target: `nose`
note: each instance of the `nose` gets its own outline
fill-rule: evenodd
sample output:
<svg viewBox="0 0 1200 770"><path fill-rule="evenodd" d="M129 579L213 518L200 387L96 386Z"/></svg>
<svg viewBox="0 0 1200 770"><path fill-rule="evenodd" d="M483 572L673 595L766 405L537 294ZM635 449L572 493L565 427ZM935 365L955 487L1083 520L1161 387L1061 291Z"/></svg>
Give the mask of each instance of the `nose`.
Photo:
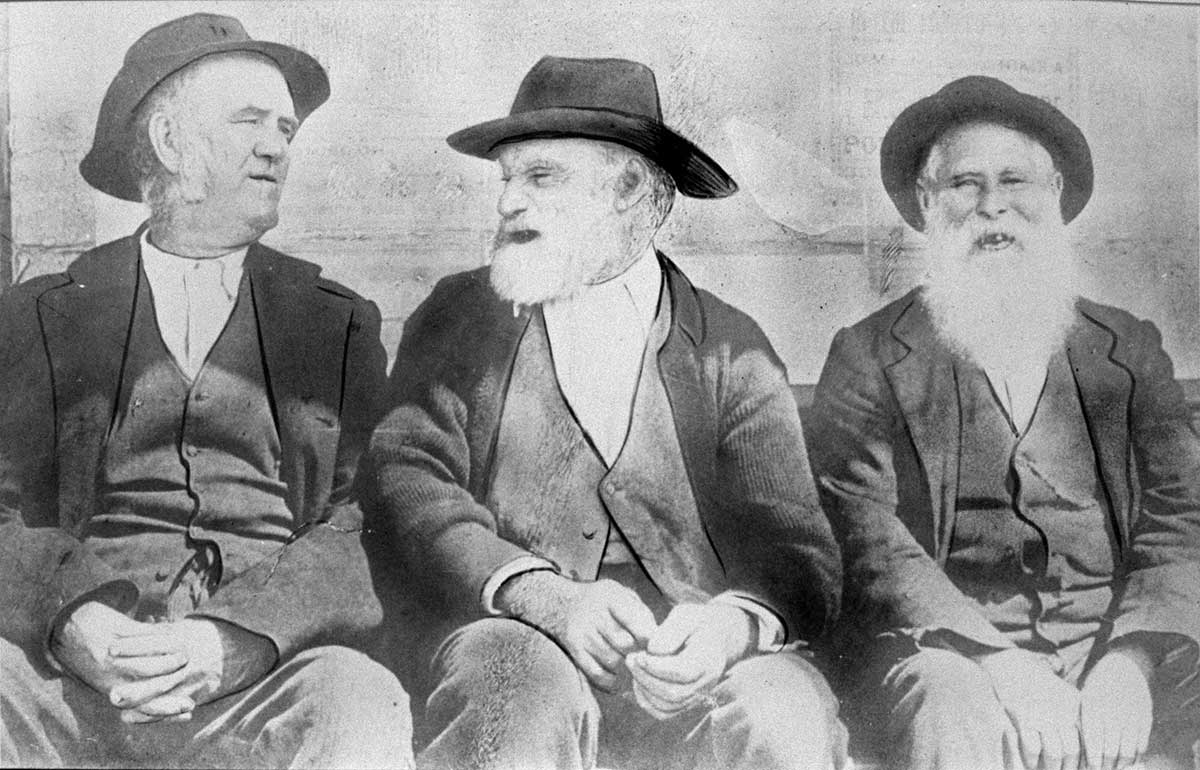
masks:
<svg viewBox="0 0 1200 770"><path fill-rule="evenodd" d="M976 212L983 217L990 219L997 218L1008 210L1009 204L1007 194L996 185L988 185L979 191L976 203Z"/></svg>
<svg viewBox="0 0 1200 770"><path fill-rule="evenodd" d="M502 218L509 218L527 209L528 200L516 179L505 182L497 203L497 210Z"/></svg>
<svg viewBox="0 0 1200 770"><path fill-rule="evenodd" d="M273 128L264 128L260 133L255 144L254 151L257 156L273 160L279 160L285 157L289 148L288 138L283 131Z"/></svg>

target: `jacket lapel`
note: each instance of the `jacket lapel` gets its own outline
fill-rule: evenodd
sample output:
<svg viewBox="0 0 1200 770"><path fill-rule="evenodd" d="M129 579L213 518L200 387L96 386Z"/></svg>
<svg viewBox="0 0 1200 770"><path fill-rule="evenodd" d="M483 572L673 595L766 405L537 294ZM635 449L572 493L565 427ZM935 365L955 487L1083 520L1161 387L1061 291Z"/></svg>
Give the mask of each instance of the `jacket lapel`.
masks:
<svg viewBox="0 0 1200 770"><path fill-rule="evenodd" d="M923 303L914 297L914 301L901 313L892 326L894 360L885 366L886 373L904 417L921 465L926 474L932 517L928 522L928 532L914 531L919 541L928 540L940 564L946 561L954 524L958 483L958 462L961 438L959 391L953 358L946 347L937 340L933 323ZM916 520L915 525L921 527L922 522Z"/></svg>
<svg viewBox="0 0 1200 770"><path fill-rule="evenodd" d="M59 511L63 526L80 527L91 515L94 501L93 486L103 444L116 405L121 374L124 365L139 275L139 232L86 253L68 267L64 284L45 292L38 300L38 314L53 375L56 425L55 450L58 459Z"/></svg>
<svg viewBox="0 0 1200 770"><path fill-rule="evenodd" d="M293 436L293 419L298 408L305 406L316 410L315 415L330 427L336 427L340 406L344 348L351 316L351 304L315 285L318 270L315 266L284 257L254 242L247 253L246 266L264 362L272 411L283 441Z"/></svg>
<svg viewBox="0 0 1200 770"><path fill-rule="evenodd" d="M1129 487L1130 469L1129 425L1128 404L1133 385L1132 374L1120 357L1115 332L1081 308L1080 318L1067 338L1067 351L1097 463L1115 520L1122 549L1129 543L1131 492Z"/></svg>
<svg viewBox="0 0 1200 770"><path fill-rule="evenodd" d="M696 350L706 336L705 319L694 287L672 262L659 251L658 258L664 269L665 290L669 291L672 314L671 327L666 341L658 354L660 373L668 398L680 448L690 477L697 504L701 511L717 509L717 501L709 499L711 483L717 478L714 463L717 453L717 428L719 421L717 406L707 395L711 391L703 386L704 376Z"/></svg>

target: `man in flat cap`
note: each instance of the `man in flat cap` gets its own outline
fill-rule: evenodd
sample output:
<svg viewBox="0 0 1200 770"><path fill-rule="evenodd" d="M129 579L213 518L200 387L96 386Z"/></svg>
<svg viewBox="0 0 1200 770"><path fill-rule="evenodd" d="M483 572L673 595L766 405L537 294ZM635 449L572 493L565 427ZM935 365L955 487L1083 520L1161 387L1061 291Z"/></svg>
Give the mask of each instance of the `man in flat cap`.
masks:
<svg viewBox="0 0 1200 770"><path fill-rule="evenodd" d="M887 132L881 147L883 183L906 222L927 235L928 276L924 285L836 335L815 395L810 437L815 472L845 556L845 618L860 646L847 646L867 724L883 741L889 768L1113 768L1152 758L1162 766L1192 767L1189 752L1200 724L1196 673L1200 618L1200 444L1156 327L1123 311L1080 297L1081 277L1065 228L1084 208L1092 189L1092 158L1082 132L1056 107L990 77L959 79L905 110Z"/></svg>
<svg viewBox="0 0 1200 770"><path fill-rule="evenodd" d="M199 13L152 28L131 47L102 104L93 147L80 165L91 186L119 198L147 203L151 219L134 234L84 253L62 273L28 281L0 297L0 575L3 617L0 750L5 765L265 766L403 766L412 762L406 695L389 671L348 646L381 620L360 540L361 516L349 489L380 408L386 373L377 308L306 264L257 243L275 224L292 141L302 121L329 96L326 72L305 52L251 39L235 18Z"/></svg>
<svg viewBox="0 0 1200 770"><path fill-rule="evenodd" d="M408 322L398 354L390 405L369 450L369 503L393 524L398 559L422 591L428 613L445 618L425 636L427 654L416 661L428 740L417 764L432 768L579 768L605 762L632 767L647 761L687 767L830 767L841 758L842 732L831 693L798 644L821 633L837 611L840 583L838 552L810 479L797 411L779 358L752 319L694 286L652 243L678 192L700 199L729 196L737 186L713 159L663 123L654 75L630 60L545 58L534 66L521 85L509 116L455 132L447 141L457 151L499 162L503 183L490 267L447 277Z"/></svg>

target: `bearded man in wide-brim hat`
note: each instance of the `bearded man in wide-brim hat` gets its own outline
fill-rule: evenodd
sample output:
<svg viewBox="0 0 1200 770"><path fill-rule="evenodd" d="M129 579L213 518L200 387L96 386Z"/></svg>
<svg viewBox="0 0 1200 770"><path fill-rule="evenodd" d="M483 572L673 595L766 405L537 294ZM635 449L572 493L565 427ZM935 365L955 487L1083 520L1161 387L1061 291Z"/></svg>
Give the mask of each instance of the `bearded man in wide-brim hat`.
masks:
<svg viewBox="0 0 1200 770"><path fill-rule="evenodd" d="M368 505L393 527L400 562L429 615L440 616L416 648L412 684L424 702L424 746L417 763L426 767L577 768L600 764L730 768L831 767L843 758L844 736L829 689L798 644L819 635L836 613L841 582L837 551L810 478L798 415L782 364L753 320L692 284L653 243L678 191L695 198L720 198L736 192L735 183L713 159L663 123L653 72L626 60L545 58L523 80L509 116L464 129L447 140L457 151L498 161L503 182L489 266L442 280L406 325L393 376L391 408L371 442Z"/></svg>
<svg viewBox="0 0 1200 770"><path fill-rule="evenodd" d="M1191 748L1200 727L1196 673L1200 621L1200 443L1155 325L1080 296L1083 281L1066 232L1092 195L1090 147L1079 128L1055 106L992 78L972 75L955 81L901 112L881 145L883 183L906 222L927 236L928 273L924 285L836 335L816 391L809 434L814 468L846 561L845 631L857 642L840 645L863 726L890 768L1123 767L1144 760L1152 767L1192 767Z"/></svg>
<svg viewBox="0 0 1200 770"><path fill-rule="evenodd" d="M85 252L64 271L16 286L0 297L0 612L3 616L0 753L4 765L314 767L411 765L411 737L406 695L390 672L349 646L379 625L381 615L360 539L361 515L350 492L356 467L379 410L386 371L377 308L344 287L320 277L316 266L279 253L257 242L275 224L292 141L302 122L330 93L325 71L311 55L283 45L250 39L236 18L198 13L157 26L134 43L102 103L93 146L79 167L88 184L120 199L146 202L151 218L135 234Z"/></svg>

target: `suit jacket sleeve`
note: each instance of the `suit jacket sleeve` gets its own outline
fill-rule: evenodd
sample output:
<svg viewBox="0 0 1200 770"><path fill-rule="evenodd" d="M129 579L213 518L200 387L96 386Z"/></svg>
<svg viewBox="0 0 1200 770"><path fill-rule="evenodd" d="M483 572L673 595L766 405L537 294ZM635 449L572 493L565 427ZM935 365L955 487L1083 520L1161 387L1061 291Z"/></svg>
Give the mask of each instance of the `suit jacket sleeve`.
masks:
<svg viewBox="0 0 1200 770"><path fill-rule="evenodd" d="M482 615L481 595L488 577L507 562L532 553L498 536L495 517L473 494L478 475L486 474L484 454L493 440L488 425L495 426L480 410L502 400L500 370L507 372L505 334L517 334L507 305L498 313L481 271L444 279L406 323L389 387L389 408L373 438L368 457L368 508L388 527L406 574L426 601L446 615L473 617Z"/></svg>
<svg viewBox="0 0 1200 770"><path fill-rule="evenodd" d="M336 460L326 505L297 522L299 526L279 553L224 584L198 614L231 622L272 639L283 658L302 648L333 642L361 644L382 620L382 609L374 590L362 539L374 535L366 529L355 489L356 471L380 412L386 383L386 355L380 341L380 314L374 303L356 298L348 328L344 361L314 361L311 365L342 366L343 386L339 417Z"/></svg>
<svg viewBox="0 0 1200 770"><path fill-rule="evenodd" d="M1013 646L978 610L974 602L960 592L904 521L930 515L928 510L902 510L898 473L924 479L899 408L866 328L842 329L835 338L815 392L810 434L814 469L835 533L842 547L846 569L845 620L855 632L873 635L885 632L902 633L920 642L934 643L933 631L955 647L979 650Z"/></svg>
<svg viewBox="0 0 1200 770"><path fill-rule="evenodd" d="M1129 417L1131 448L1139 495L1124 554L1125 584L1115 611L1113 639L1136 632L1165 633L1186 636L1194 650L1200 639L1200 506L1200 442L1190 422L1189 412L1181 389L1175 380L1171 361L1162 348L1160 335L1152 323L1140 320L1129 333L1119 335L1119 346L1112 357L1127 359L1132 382Z"/></svg>
<svg viewBox="0 0 1200 770"><path fill-rule="evenodd" d="M707 516L704 522L715 542L731 589L768 607L784 622L785 638L812 640L825 632L838 614L841 592L841 556L814 487L797 408L783 365L756 324L745 318L735 333L720 336L740 341L718 357L725 360L718 390L715 504L721 512L720 523ZM709 319L718 324L719 314L713 312Z"/></svg>
<svg viewBox="0 0 1200 770"><path fill-rule="evenodd" d="M55 432L52 377L41 334L37 308L41 293L59 279L49 277L8 289L0 300L0 443L0 611L6 620L0 625L4 638L29 651L42 646L56 614L65 606L97 589L105 589L108 600L120 609L127 609L137 597L135 587L90 553L60 513L54 458Z"/></svg>

